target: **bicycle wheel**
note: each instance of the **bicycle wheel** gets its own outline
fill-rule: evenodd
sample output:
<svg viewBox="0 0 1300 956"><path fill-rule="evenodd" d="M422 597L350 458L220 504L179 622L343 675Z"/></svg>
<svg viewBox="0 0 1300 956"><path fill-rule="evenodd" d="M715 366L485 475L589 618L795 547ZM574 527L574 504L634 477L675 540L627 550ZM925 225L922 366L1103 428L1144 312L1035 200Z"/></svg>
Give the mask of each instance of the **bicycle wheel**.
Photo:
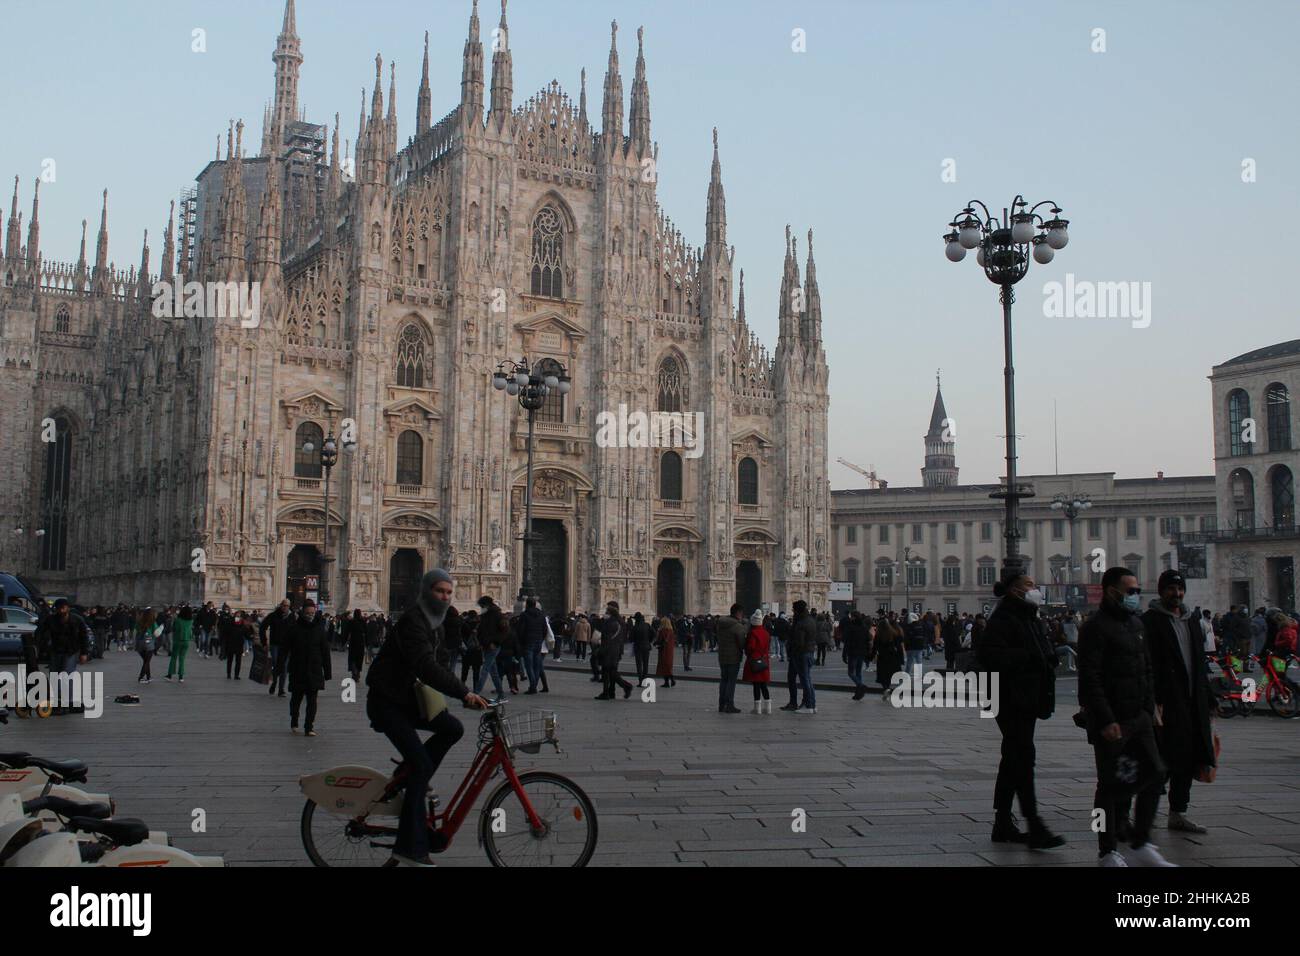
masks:
<svg viewBox="0 0 1300 956"><path fill-rule="evenodd" d="M540 771L530 771L519 775L519 782L529 802L542 822L542 830L534 833L509 781L505 781L490 795L483 808L480 819L480 837L492 864L497 867L582 867L587 865L595 850L598 830L596 813L590 798L573 782L557 774Z"/></svg>
<svg viewBox="0 0 1300 956"><path fill-rule="evenodd" d="M313 865L320 867L375 867L384 864L391 854L392 842L395 838L395 820L393 828L379 827L348 819L318 809L317 804L308 798L304 807L301 822L301 834L305 850ZM385 844L376 848L373 843Z"/></svg>
<svg viewBox="0 0 1300 956"><path fill-rule="evenodd" d="M1300 694L1283 680L1271 681L1266 691L1267 702L1274 713L1283 718L1288 719L1300 716Z"/></svg>
<svg viewBox="0 0 1300 956"><path fill-rule="evenodd" d="M1214 698L1214 704L1217 716L1224 719L1230 718L1236 715L1238 710L1237 702L1231 698L1223 696L1218 696Z"/></svg>

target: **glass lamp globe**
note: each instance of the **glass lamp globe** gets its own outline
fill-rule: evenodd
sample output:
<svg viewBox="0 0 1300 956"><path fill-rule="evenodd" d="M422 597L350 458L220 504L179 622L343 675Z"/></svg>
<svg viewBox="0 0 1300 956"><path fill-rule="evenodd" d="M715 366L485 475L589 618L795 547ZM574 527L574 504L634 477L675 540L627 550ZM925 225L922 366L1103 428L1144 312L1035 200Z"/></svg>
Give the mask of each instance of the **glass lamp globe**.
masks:
<svg viewBox="0 0 1300 956"><path fill-rule="evenodd" d="M527 371L518 371L515 376L515 381L519 387L523 387L529 384L529 375Z"/></svg>
<svg viewBox="0 0 1300 956"><path fill-rule="evenodd" d="M982 268L986 265L986 250L984 245L980 245L976 254L976 258L978 265Z"/></svg>
<svg viewBox="0 0 1300 956"><path fill-rule="evenodd" d="M498 390L504 390L506 387L506 378L503 373L499 373L494 374L492 379L494 388Z"/></svg>
<svg viewBox="0 0 1300 956"><path fill-rule="evenodd" d="M945 254L949 261L955 262L959 262L963 260L966 254L967 250L959 241L950 241L946 243Z"/></svg>
<svg viewBox="0 0 1300 956"><path fill-rule="evenodd" d="M506 386L507 393L512 396L517 396L520 392L520 387L517 381L511 380Z"/></svg>
<svg viewBox="0 0 1300 956"><path fill-rule="evenodd" d="M315 451L314 442L308 441L303 444L302 449L305 453L310 454Z"/></svg>
<svg viewBox="0 0 1300 956"><path fill-rule="evenodd" d="M1028 213L1021 213L1012 217L1011 237L1013 242L1017 244L1025 244L1031 242L1034 237L1035 229L1032 215Z"/></svg>
<svg viewBox="0 0 1300 956"><path fill-rule="evenodd" d="M558 377L553 374L547 374L544 379L544 384L551 389L558 387L559 381Z"/></svg>
<svg viewBox="0 0 1300 956"><path fill-rule="evenodd" d="M561 394L566 394L570 391L571 383L568 379L563 379L559 381L559 390Z"/></svg>
<svg viewBox="0 0 1300 956"><path fill-rule="evenodd" d="M1041 264L1045 264L1049 263L1053 260L1055 253L1048 241L1043 240L1034 242L1033 256L1035 261Z"/></svg>
<svg viewBox="0 0 1300 956"><path fill-rule="evenodd" d="M982 232L977 221L968 218L963 224L958 235L958 240L963 247L968 250L978 246L982 238Z"/></svg>

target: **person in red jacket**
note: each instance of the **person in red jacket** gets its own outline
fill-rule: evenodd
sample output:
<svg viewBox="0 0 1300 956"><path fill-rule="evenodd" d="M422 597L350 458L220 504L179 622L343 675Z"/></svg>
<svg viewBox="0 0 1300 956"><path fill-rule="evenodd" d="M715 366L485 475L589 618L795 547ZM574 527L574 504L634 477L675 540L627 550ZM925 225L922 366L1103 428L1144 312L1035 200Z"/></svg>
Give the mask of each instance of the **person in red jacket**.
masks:
<svg viewBox="0 0 1300 956"><path fill-rule="evenodd" d="M1277 630L1273 646L1273 653L1284 659L1288 656L1297 652L1297 641L1298 631L1296 622L1283 612L1278 612L1274 619L1277 625Z"/></svg>
<svg viewBox="0 0 1300 956"><path fill-rule="evenodd" d="M752 684L754 703L753 714L772 713L772 706L768 687L771 677L770 645L771 637L763 625L763 616L761 611L755 611L750 620L750 626L744 646L745 660L742 679Z"/></svg>

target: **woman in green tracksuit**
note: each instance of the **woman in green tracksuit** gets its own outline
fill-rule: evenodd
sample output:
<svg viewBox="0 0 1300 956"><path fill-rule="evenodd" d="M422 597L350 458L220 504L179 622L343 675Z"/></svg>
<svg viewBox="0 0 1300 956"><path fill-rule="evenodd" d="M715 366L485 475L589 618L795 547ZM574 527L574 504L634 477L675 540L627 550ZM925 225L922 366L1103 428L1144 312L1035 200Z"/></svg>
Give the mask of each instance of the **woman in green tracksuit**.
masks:
<svg viewBox="0 0 1300 956"><path fill-rule="evenodd" d="M185 660L193 635L193 610L186 604L180 610L172 625L172 648L166 680L170 681L177 671L182 684L185 678Z"/></svg>

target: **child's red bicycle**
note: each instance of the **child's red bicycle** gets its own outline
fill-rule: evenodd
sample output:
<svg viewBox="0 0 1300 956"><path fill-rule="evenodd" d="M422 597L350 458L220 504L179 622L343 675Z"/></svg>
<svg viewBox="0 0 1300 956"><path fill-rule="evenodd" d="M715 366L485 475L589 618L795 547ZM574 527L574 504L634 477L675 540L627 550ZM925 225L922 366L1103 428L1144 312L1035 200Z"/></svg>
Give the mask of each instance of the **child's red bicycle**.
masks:
<svg viewBox="0 0 1300 956"><path fill-rule="evenodd" d="M505 701L491 703L479 722L478 754L444 812L438 812L436 797L429 800L428 825L432 832L431 853L445 851L490 780L500 771L506 778L487 798L480 812L478 836L493 866L586 866L594 853L598 833L596 812L590 798L570 779L545 771L516 772L511 757L516 748L535 755L545 743L559 751L555 713L532 712L508 719L504 716ZM344 766L299 779L307 799L302 815L301 834L308 857L318 867L384 865L393 847L408 773L401 763L390 777L364 766Z"/></svg>

